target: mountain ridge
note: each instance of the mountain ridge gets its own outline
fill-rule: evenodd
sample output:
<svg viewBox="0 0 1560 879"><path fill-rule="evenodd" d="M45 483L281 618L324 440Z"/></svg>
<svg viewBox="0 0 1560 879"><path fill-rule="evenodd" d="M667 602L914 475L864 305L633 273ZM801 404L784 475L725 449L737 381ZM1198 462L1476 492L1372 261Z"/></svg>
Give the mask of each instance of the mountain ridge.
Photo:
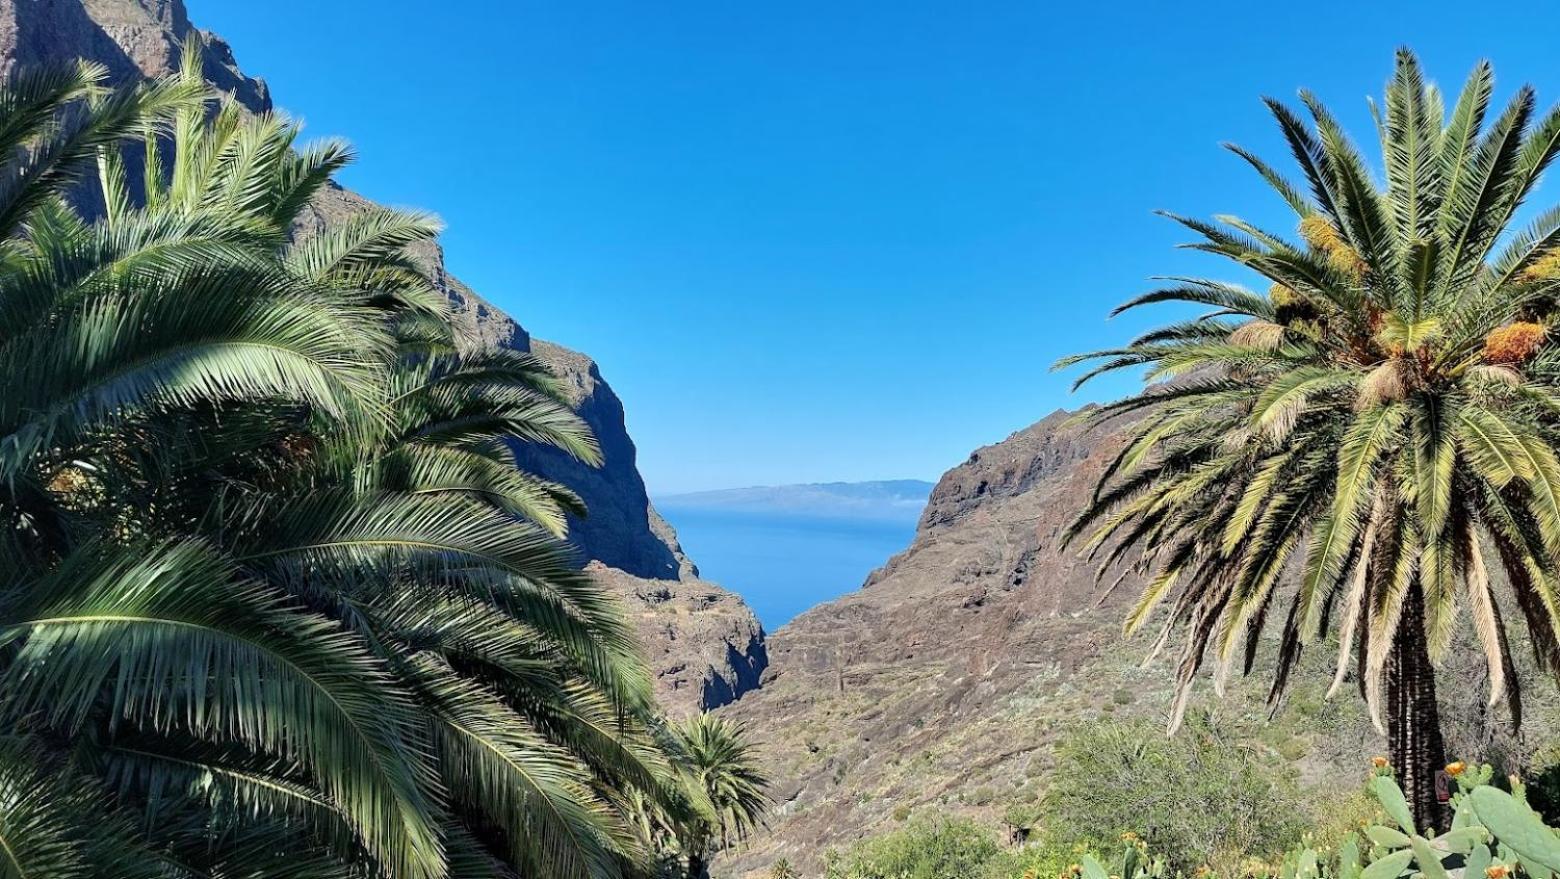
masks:
<svg viewBox="0 0 1560 879"><path fill-rule="evenodd" d="M934 483L912 479L900 479L756 486L659 495L655 502L664 510L684 509L723 510L738 513L789 515L852 519L856 518L901 520L918 518L934 487Z"/></svg>

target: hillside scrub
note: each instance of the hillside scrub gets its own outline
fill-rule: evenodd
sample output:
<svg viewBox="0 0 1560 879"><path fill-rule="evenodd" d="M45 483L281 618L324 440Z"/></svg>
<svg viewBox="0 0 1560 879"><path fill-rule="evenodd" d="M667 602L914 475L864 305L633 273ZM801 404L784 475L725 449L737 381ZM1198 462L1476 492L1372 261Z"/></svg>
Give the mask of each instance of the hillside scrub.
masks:
<svg viewBox="0 0 1560 879"><path fill-rule="evenodd" d="M826 862L825 879L947 879L980 875L999 858L1001 851L993 833L970 819L936 819L915 819L903 828L876 838L867 840L845 853L831 853Z"/></svg>
<svg viewBox="0 0 1560 879"><path fill-rule="evenodd" d="M1312 823L1291 771L1261 746L1200 716L1191 719L1186 735L1166 737L1161 726L1147 719L1100 719L1074 729L1059 742L1055 767L1048 774L1045 792L1036 803L1008 807L1003 821L1030 830L1032 842L1016 849L999 846L995 828L967 819L911 819L904 827L861 844L828 860L827 879L856 879L986 877L1051 876L1077 862L1080 852L1115 852L1123 837L1142 840L1169 869L1188 873L1206 864L1233 869L1251 857L1274 858L1298 842ZM1358 817L1358 808L1344 810Z"/></svg>
<svg viewBox="0 0 1560 879"><path fill-rule="evenodd" d="M1065 847L1077 844L1098 849L1114 844L1124 833L1136 833L1175 867L1187 870L1212 859L1223 862L1232 852L1266 855L1279 852L1298 841L1307 817L1290 771L1205 718L1193 718L1182 735L1166 737L1161 726L1147 720L1094 722L1066 737L1058 748L1058 765L1041 800L1039 828L1051 843Z"/></svg>
<svg viewBox="0 0 1560 879"><path fill-rule="evenodd" d="M1200 862L1179 863L1140 834L1129 830L1113 840L1065 844L1052 837L1004 851L986 829L966 819L919 822L829 858L826 879L1080 879L1148 879L1242 877L1249 879L1390 879L1401 876L1445 878L1456 875L1497 879L1516 876L1552 877L1560 872L1560 835L1529 803L1527 788L1516 775L1497 782L1493 767L1453 762L1443 769L1456 786L1448 804L1451 821L1444 833L1418 824L1392 767L1384 757L1375 757L1362 787L1371 805L1368 815L1336 835L1306 832L1280 852L1224 850ZM1348 815L1353 799L1316 791L1320 803ZM1125 799L1125 792L1100 787Z"/></svg>

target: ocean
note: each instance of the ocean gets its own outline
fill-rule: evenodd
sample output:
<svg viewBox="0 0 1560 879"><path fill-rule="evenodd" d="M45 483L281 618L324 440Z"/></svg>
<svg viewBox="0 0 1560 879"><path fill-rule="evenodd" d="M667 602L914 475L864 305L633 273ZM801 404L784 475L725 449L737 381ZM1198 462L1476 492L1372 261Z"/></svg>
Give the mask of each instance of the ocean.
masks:
<svg viewBox="0 0 1560 879"><path fill-rule="evenodd" d="M702 576L742 595L770 633L807 609L859 588L868 574L909 545L915 531L914 519L850 519L703 508L658 505L658 510L676 529L683 549L698 566Z"/></svg>

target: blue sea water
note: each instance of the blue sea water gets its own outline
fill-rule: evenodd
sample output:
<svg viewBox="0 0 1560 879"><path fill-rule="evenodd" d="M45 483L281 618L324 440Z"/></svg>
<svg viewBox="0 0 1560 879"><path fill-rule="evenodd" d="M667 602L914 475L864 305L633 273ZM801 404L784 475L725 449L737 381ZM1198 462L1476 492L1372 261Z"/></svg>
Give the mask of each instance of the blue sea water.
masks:
<svg viewBox="0 0 1560 879"><path fill-rule="evenodd" d="M683 549L698 566L702 576L742 595L767 629L771 633L803 611L860 587L867 575L909 544L915 530L915 520L848 519L658 505L659 512L676 528Z"/></svg>

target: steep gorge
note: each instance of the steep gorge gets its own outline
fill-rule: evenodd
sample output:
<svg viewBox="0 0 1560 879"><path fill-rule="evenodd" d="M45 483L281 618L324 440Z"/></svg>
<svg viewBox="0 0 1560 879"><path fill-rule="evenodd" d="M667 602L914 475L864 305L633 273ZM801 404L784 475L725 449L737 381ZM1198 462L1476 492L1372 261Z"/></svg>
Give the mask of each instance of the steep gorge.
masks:
<svg viewBox="0 0 1560 879"><path fill-rule="evenodd" d="M1129 579L1109 595L1096 586L1093 566L1059 547L1059 535L1120 442L1107 433L1085 433L1059 412L974 455L944 475L931 496L913 543L871 576L861 590L811 610L768 638L740 597L702 579L646 496L619 399L590 357L537 339L450 274L436 248L426 254L430 269L450 296L466 331L490 343L536 352L556 364L607 453L604 469L584 469L551 453L528 452L528 464L577 488L592 511L572 532L591 571L625 599L668 704L679 711L718 706L753 729L776 778L776 809L758 838L722 859L716 875L760 875L780 856L814 874L825 850L894 826L905 814L967 812L994 824L1005 806L1027 801L1044 787L1056 740L1073 726L1111 715L1162 717L1170 697L1168 661L1140 665L1147 644L1123 641L1118 621L1139 584ZM272 106L266 83L243 74L225 42L192 26L182 0L0 0L0 70L83 57L104 63L120 82L169 72L183 40L196 35L205 47L205 73L214 84L256 112ZM1352 766L1382 746L1350 697L1323 703L1318 686L1305 679L1270 723L1260 675L1217 702L1205 693L1196 704L1297 764L1304 779ZM1480 686L1448 688L1468 737L1494 737L1506 719L1479 712ZM340 189L314 207L322 225L366 203ZM1529 707L1528 742L1540 741L1556 725L1553 699Z"/></svg>
<svg viewBox="0 0 1560 879"><path fill-rule="evenodd" d="M803 614L769 637L771 663L759 690L721 712L745 723L759 741L776 781L776 806L764 831L723 859L717 876L760 876L782 856L809 876L818 872L826 851L893 828L914 815L970 814L995 831L1006 808L1034 803L1055 766L1055 744L1072 729L1110 717L1142 717L1164 722L1172 694L1175 654L1145 664L1150 637L1123 639L1120 622L1143 584L1130 576L1113 590L1096 583L1095 565L1060 545L1063 531L1121 445L1122 436L1108 428L1086 430L1059 411L999 443L979 449L943 476L933 491L910 546L871 575L861 589ZM1200 682L1191 711L1209 712L1221 728L1240 736L1276 763L1293 767L1301 784L1359 776L1365 758L1384 749L1351 688L1332 700L1322 699L1336 646L1310 651L1308 667L1272 718L1266 700L1271 665L1260 659L1252 678L1234 681L1222 701ZM1486 712L1480 665L1453 659L1441 674L1472 685L1442 688L1454 753L1490 753L1492 742L1523 757L1556 728L1556 698L1538 682L1530 690L1524 740L1512 739L1505 714Z"/></svg>

